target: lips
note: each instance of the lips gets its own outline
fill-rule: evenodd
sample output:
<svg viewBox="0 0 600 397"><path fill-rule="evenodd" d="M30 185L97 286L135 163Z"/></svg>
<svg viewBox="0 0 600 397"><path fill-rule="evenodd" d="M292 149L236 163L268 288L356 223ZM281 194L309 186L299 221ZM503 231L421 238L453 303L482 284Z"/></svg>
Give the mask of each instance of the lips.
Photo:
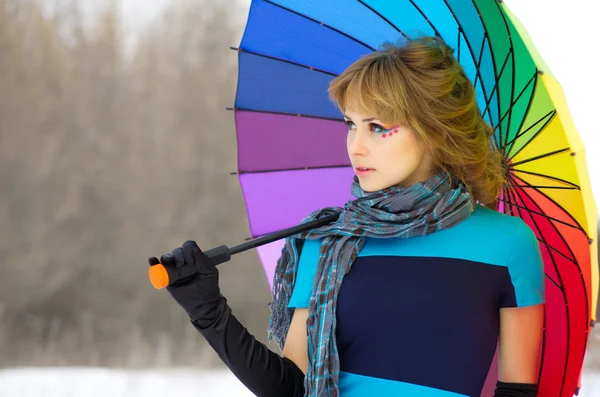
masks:
<svg viewBox="0 0 600 397"><path fill-rule="evenodd" d="M374 170L374 169L366 167L355 167L355 173L357 177L362 178L368 177Z"/></svg>

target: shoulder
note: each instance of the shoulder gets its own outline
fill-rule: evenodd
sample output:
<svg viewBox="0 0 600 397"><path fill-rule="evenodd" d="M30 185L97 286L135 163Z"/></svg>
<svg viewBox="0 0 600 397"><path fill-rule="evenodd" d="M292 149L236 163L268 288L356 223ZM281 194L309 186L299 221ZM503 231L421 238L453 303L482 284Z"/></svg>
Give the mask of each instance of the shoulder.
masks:
<svg viewBox="0 0 600 397"><path fill-rule="evenodd" d="M466 226L479 231L483 229L489 229L489 233L486 237L491 237L499 240L506 244L505 248L509 256L513 255L523 249L534 250L539 249L536 235L527 223L522 218L501 213L484 207L479 207L466 222Z"/></svg>
<svg viewBox="0 0 600 397"><path fill-rule="evenodd" d="M479 205L473 212L463 223L458 225L454 231L464 237L471 242L473 248L479 247L493 252L497 259L496 264L501 264L506 262L514 247L527 248L537 248L537 240L534 233L530 227L519 217L508 215Z"/></svg>
<svg viewBox="0 0 600 397"><path fill-rule="evenodd" d="M539 251L539 244L535 233L530 227L522 218L505 214L488 208L479 206L473 213L464 223L464 228L476 236L475 240L485 240L487 245L494 245L502 249L506 254L502 256L505 260L506 266L513 260L515 255L521 254L525 251L531 252Z"/></svg>
<svg viewBox="0 0 600 397"><path fill-rule="evenodd" d="M501 236L512 236L512 235L516 227L522 227L518 225L526 225L521 218L509 215L479 205L475 207L473 212L460 226L467 229L474 229L480 231L486 229L494 235Z"/></svg>

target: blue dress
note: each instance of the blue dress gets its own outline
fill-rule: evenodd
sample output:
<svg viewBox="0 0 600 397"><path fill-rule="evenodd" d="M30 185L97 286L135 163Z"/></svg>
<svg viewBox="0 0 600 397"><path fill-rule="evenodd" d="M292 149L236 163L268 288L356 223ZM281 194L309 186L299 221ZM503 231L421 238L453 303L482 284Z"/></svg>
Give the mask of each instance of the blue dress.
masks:
<svg viewBox="0 0 600 397"><path fill-rule="evenodd" d="M454 227L425 236L387 239L369 238L344 279L338 298L336 335L340 361L339 389L341 397L378 396L450 397L479 397L496 351L499 333L499 309L507 307L522 307L545 303L543 262L536 236L523 220L478 206L468 218ZM289 305L293 308L307 308L316 271L320 240L306 240L301 252L295 286Z"/></svg>

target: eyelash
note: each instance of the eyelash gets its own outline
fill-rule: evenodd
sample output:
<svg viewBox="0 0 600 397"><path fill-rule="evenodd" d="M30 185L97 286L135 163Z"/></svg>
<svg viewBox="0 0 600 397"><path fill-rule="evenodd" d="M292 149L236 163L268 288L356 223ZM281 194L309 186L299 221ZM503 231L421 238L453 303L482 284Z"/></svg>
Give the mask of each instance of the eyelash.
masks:
<svg viewBox="0 0 600 397"><path fill-rule="evenodd" d="M372 131L379 134L390 132L392 130L387 130L380 125L375 123L369 123L369 127L374 127L379 128L380 131ZM354 125L354 123L353 122L349 120L344 120L345 123L349 129L351 128L351 124Z"/></svg>

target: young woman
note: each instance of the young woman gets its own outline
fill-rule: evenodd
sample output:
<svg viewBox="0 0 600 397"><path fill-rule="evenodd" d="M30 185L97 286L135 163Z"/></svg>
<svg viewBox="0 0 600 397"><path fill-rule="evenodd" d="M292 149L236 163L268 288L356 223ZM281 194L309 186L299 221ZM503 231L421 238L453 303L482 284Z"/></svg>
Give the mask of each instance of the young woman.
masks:
<svg viewBox="0 0 600 397"><path fill-rule="evenodd" d="M347 150L356 173L351 188L355 198L343 206L316 210L306 221L339 212L338 221L287 239L275 273L269 335L283 350L283 358L255 340L233 315L218 287L218 271L192 240L160 258L166 266L197 266L199 273L195 279L168 287L170 294L185 309L191 321L237 377L257 396L378 396L479 397L498 345L499 375L494 396L535 396L545 302L543 264L535 235L521 219L499 213L495 209L506 171L503 157L491 142L492 127L484 121L476 102L474 88L450 49L440 38L422 37L402 46L389 45L356 61L330 83L329 94L343 112L348 129Z"/></svg>

